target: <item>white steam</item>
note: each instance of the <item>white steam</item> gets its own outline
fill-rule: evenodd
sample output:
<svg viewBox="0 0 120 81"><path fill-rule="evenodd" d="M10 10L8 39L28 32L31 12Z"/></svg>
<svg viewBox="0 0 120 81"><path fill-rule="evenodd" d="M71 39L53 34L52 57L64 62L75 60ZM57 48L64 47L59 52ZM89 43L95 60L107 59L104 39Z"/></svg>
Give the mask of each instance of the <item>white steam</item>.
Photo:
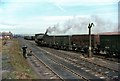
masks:
<svg viewBox="0 0 120 81"><path fill-rule="evenodd" d="M88 24L90 23L94 23L94 27L92 27L92 33L96 34L94 33L108 32L112 32L117 31L118 27L117 24L112 22L108 20L104 20L101 18L95 15L92 16L88 18L89 17L73 17L73 18L66 21L64 23L61 27L60 24L57 24L52 27L49 27L48 29L48 33L55 34L83 34L81 33L87 34L88 32Z"/></svg>

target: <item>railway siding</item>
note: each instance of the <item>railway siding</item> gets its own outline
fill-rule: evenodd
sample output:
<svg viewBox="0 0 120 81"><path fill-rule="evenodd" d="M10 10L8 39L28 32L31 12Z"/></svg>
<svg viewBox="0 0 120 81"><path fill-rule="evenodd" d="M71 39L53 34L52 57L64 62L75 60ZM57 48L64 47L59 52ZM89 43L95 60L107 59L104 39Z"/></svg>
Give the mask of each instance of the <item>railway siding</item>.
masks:
<svg viewBox="0 0 120 81"><path fill-rule="evenodd" d="M22 39L20 39L20 43L25 44L31 49L32 49L33 53L41 60L47 65L60 76L65 80L69 80L74 79L72 80L79 81L77 80L82 81L84 81L78 76L77 76L66 69L56 63L47 57L41 52L37 46L35 46L27 41L26 41ZM26 44L26 42L27 42L27 43Z"/></svg>
<svg viewBox="0 0 120 81"><path fill-rule="evenodd" d="M86 61L99 65L104 67L108 67L110 69L117 71L119 71L120 63L118 63L111 61L103 59L98 58L96 57L90 58L86 58L83 56L81 55L83 54L74 53L60 50L58 51L60 52L68 55L69 53L71 56L72 57L85 60Z"/></svg>
<svg viewBox="0 0 120 81"><path fill-rule="evenodd" d="M80 75L80 72L84 73L84 76L83 76L85 78L86 75L87 79L101 79L91 74L88 75L88 73L86 73L86 71L84 71L82 69L80 70L80 68L74 66L71 66L71 64L63 62L65 61L59 60L59 62L57 64L61 64L62 63L62 65L64 65L64 67L69 67L70 69L73 69L76 70L76 72L75 73L77 73L77 71L79 72L78 74ZM50 56L48 55L49 52L48 51L46 51L45 50L43 51L42 49L41 52L43 52L44 53L44 57L49 57L50 58ZM56 59L51 57L52 58L52 61L54 59L54 61L58 61L58 59ZM41 48L38 47L39 49ZM78 70L76 70L77 68ZM65 66L68 65L68 66ZM95 77L93 78L93 77ZM47 55L46 54L47 54ZM46 55L46 56L45 55ZM65 65L64 64L65 64ZM86 73L86 74L85 74ZM81 74L82 75L82 74ZM88 76L87 76L88 75ZM91 75L91 76L90 75Z"/></svg>
<svg viewBox="0 0 120 81"><path fill-rule="evenodd" d="M28 57L28 61L34 69L38 75L39 77L40 75L40 79L59 79L57 80L62 81L62 78L58 75L48 66L41 60L37 57L36 57L34 53L33 56Z"/></svg>
<svg viewBox="0 0 120 81"><path fill-rule="evenodd" d="M49 52L47 52L46 53L44 51L41 51L41 50L39 52L38 51L40 47L38 47L35 45L35 43L32 42L30 43L29 41L29 46L34 48L32 48L37 56L38 57L41 58L42 60L44 60L45 63L51 67L54 67L50 65L51 64L50 61L51 61L52 63L55 63L55 61L57 61L56 64L60 64L61 65L62 64L63 66L65 66L65 67L70 67L70 65L73 65L73 63L72 63L69 65L68 63L67 65L63 65L66 64L68 60L66 60L64 59L66 62L64 62L63 61L61 62L61 59L58 60L58 59L56 59L48 55ZM80 59L81 58L83 62L84 61L89 63L90 62L90 63L95 64L89 61L88 59L81 57L80 56L78 57L78 54L75 55L73 54L73 56L74 58L72 58L73 60L78 61L78 59L75 58L78 57ZM63 51L63 54L69 53L67 55L71 55L71 52L66 52L66 51ZM89 72L89 70L84 68L81 68L83 70L85 69L86 70L86 72ZM59 54L59 51L56 50L56 53L58 53L56 55ZM101 71L103 69L99 68L99 71ZM74 68L72 68L72 67L74 67L74 66L71 66L71 69L74 69L75 70ZM47 51L50 51L48 50L49 48L46 48ZM49 49L53 51L54 49ZM50 59L47 61L45 59ZM102 67L99 64L98 66ZM94 74L92 75L99 76ZM55 70L55 68L51 68ZM109 73L109 72L106 72L106 73ZM100 78L103 78L103 77L100 77ZM63 63L65 63L63 64ZM53 64L55 66L54 64ZM46 54L47 54L47 55ZM49 57L48 57L49 56ZM44 58L44 59L43 58ZM63 60L63 59L62 59ZM70 59L71 60L71 59ZM76 66L75 66L76 67ZM57 70L56 70L57 71ZM76 72L77 72L77 71Z"/></svg>
<svg viewBox="0 0 120 81"><path fill-rule="evenodd" d="M40 54L41 53L36 53L34 50L34 54L46 64L53 70L56 72L57 72L58 75L62 77L64 78L62 79L79 79L79 77L78 77L73 74L72 74L68 71L59 65L58 65L53 61L47 57L42 53Z"/></svg>
<svg viewBox="0 0 120 81"><path fill-rule="evenodd" d="M78 67L78 65L76 66L73 65L75 64L70 61L71 62L65 61L68 60L66 59L67 60L63 59L63 57L60 57L51 53L46 51L47 53L44 54L48 54L46 55L50 58L51 57L54 61L59 63L65 66L65 67L69 67L70 69L75 70L73 71L79 75L83 75L81 76L85 78L86 76L86 79L101 79L99 77L95 76L94 77L95 73L94 75L87 71L83 70L84 69L86 68L81 68L81 66ZM54 57L56 57L57 58L52 58ZM53 56L53 57L52 57L52 56Z"/></svg>
<svg viewBox="0 0 120 81"><path fill-rule="evenodd" d="M91 68L93 69L91 70L98 72L98 73L108 77L109 78L111 78L111 75L113 77L118 76L118 72L119 74L118 70L117 73L115 69L115 71L111 69L107 68L104 66L105 67L98 65L97 65L88 61L84 60L81 60L79 58L79 62L78 59L72 58L73 57L68 58L66 57L69 57L70 54L69 52L69 55L64 56L66 55L64 54L65 55L61 58L66 58L63 60L67 59L71 60L71 62L73 62L72 59L74 59L76 63L77 61L77 64L80 64L81 62L82 66L92 69ZM58 53L54 56L61 56L62 54L61 52L61 54L55 50L53 49L51 49L49 50L52 54L54 50L55 51ZM83 64L82 65L82 61L85 63ZM48 51L49 47L47 50ZM101 78L103 78L102 76ZM54 53L54 54L55 54L56 53ZM87 63L89 64L86 64ZM106 74L106 72L107 72L107 73ZM71 58L71 59L70 59L70 58Z"/></svg>

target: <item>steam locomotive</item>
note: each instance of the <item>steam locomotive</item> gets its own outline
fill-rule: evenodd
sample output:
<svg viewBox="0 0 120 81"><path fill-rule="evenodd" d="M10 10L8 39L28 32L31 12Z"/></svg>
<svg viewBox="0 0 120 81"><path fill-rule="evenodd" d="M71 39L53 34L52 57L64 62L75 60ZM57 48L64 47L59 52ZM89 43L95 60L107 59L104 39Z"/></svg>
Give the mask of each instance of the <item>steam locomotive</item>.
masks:
<svg viewBox="0 0 120 81"><path fill-rule="evenodd" d="M84 53L88 53L89 47L89 35L85 34L79 35L47 35L47 33L43 34L35 34L35 41L38 45L42 46L47 47L58 49L67 50L75 51ZM99 55L103 55L107 57L111 57L120 58L120 47L119 49L120 43L120 34L108 34L110 35L103 34L95 35L97 34L92 34L91 37L91 43L92 53L95 54Z"/></svg>

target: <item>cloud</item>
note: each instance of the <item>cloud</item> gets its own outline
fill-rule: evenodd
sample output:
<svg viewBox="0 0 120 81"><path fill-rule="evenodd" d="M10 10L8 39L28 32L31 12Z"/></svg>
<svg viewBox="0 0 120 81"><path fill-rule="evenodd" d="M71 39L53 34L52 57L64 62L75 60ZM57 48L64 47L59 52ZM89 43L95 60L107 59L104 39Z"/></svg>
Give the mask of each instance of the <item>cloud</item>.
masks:
<svg viewBox="0 0 120 81"><path fill-rule="evenodd" d="M16 26L8 25L0 24L0 29L8 29L8 30L16 28L14 27Z"/></svg>
<svg viewBox="0 0 120 81"><path fill-rule="evenodd" d="M90 16L96 14L100 17L100 20L102 17L102 20L112 20L112 22L116 22L117 14L117 5L116 5L118 0L98 0L100 1L92 0L87 1L85 0L0 0L5 4L0 6L0 22L2 25L0 24L0 29L14 29L15 32L20 32L19 30L21 30L21 32L27 33L33 32L31 33L38 32L44 32L49 26L52 27L56 24L58 23L60 24L59 28L61 28L61 31L64 27L63 24L69 20L73 20L71 21L69 22L76 21L78 22L73 22L76 24L74 25L79 25L78 19L73 19L73 16L78 17L82 17L80 21L81 23L82 21L84 25L85 23L83 22L88 22L87 19L92 20L92 18L87 18ZM79 33L79 31L73 28L72 28L68 31L72 33L72 29L73 30L78 33ZM81 29L82 31L86 31L88 29L82 28ZM15 27L10 26L8 25L12 25ZM32 30L34 31L29 31ZM115 23L111 23L113 24Z"/></svg>
<svg viewBox="0 0 120 81"><path fill-rule="evenodd" d="M1 2L13 2L18 3L23 2L27 3L28 2L37 2L35 3L40 2L45 2L47 0L42 1L44 0L1 0Z"/></svg>
<svg viewBox="0 0 120 81"><path fill-rule="evenodd" d="M61 11L66 12L66 11L63 7L58 4L55 4L55 6L61 10Z"/></svg>
<svg viewBox="0 0 120 81"><path fill-rule="evenodd" d="M0 24L0 29L6 29L10 30L10 29L15 31L16 33L20 32L21 33L29 33L27 34L31 33L33 34L39 32L40 34L40 32L44 33L49 26L51 30L55 30L53 31L55 32L50 34L72 34L79 33L77 34L84 33L88 33L88 27L87 29L88 23L93 22L94 22L95 26L94 28L93 26L93 33L95 33L105 31L110 31L115 30L116 26L117 27L116 23L111 22L110 20L108 21L109 20L104 20L102 17L94 15L91 16L87 15L82 15L80 16L36 16L32 17L29 19L25 19L25 20L18 23L17 24L13 23L14 24L8 23L2 23L1 22L2 26ZM58 24L60 25L55 25ZM24 22L25 21L27 22Z"/></svg>
<svg viewBox="0 0 120 81"><path fill-rule="evenodd" d="M118 0L51 0L49 1L55 4L66 5L98 5L109 4L113 4L118 2Z"/></svg>

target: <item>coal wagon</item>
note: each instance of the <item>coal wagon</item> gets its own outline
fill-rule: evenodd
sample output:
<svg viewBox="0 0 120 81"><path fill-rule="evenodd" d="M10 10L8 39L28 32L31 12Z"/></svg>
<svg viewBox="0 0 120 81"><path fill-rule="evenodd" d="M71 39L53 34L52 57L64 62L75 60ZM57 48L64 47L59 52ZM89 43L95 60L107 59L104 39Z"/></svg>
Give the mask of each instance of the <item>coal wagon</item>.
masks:
<svg viewBox="0 0 120 81"><path fill-rule="evenodd" d="M80 34L82 35L72 35L71 40L72 45L72 49L75 51L78 51L87 53L88 52L89 44L89 35L85 34ZM91 35L91 36L92 50L95 46L97 42L98 43L99 42L97 38L97 35Z"/></svg>
<svg viewBox="0 0 120 81"><path fill-rule="evenodd" d="M99 36L100 40L100 47L101 49L100 54L105 54L107 58L108 57L120 57L119 55L120 53L120 46L119 48L120 44L120 34L116 34L114 35L101 35Z"/></svg>
<svg viewBox="0 0 120 81"><path fill-rule="evenodd" d="M43 46L51 47L52 48L66 50L70 50L84 53L88 53L89 43L89 36L88 34L74 35L53 35L39 34L35 34L35 41L38 45ZM120 47L119 49L120 43L120 34L109 35L103 34L92 34L91 37L91 41L92 53L94 54L101 55L105 55L107 57L120 57Z"/></svg>
<svg viewBox="0 0 120 81"><path fill-rule="evenodd" d="M69 44L70 40L69 42L69 36L67 35L61 35L53 37L55 38L55 46L57 49L61 49L68 50L69 48Z"/></svg>
<svg viewBox="0 0 120 81"><path fill-rule="evenodd" d="M54 36L48 36L48 35L43 38L43 39L45 42L44 43L46 47L54 48L55 43L54 40Z"/></svg>
<svg viewBox="0 0 120 81"><path fill-rule="evenodd" d="M34 40L35 38L35 36L24 36L24 39L29 40Z"/></svg>

